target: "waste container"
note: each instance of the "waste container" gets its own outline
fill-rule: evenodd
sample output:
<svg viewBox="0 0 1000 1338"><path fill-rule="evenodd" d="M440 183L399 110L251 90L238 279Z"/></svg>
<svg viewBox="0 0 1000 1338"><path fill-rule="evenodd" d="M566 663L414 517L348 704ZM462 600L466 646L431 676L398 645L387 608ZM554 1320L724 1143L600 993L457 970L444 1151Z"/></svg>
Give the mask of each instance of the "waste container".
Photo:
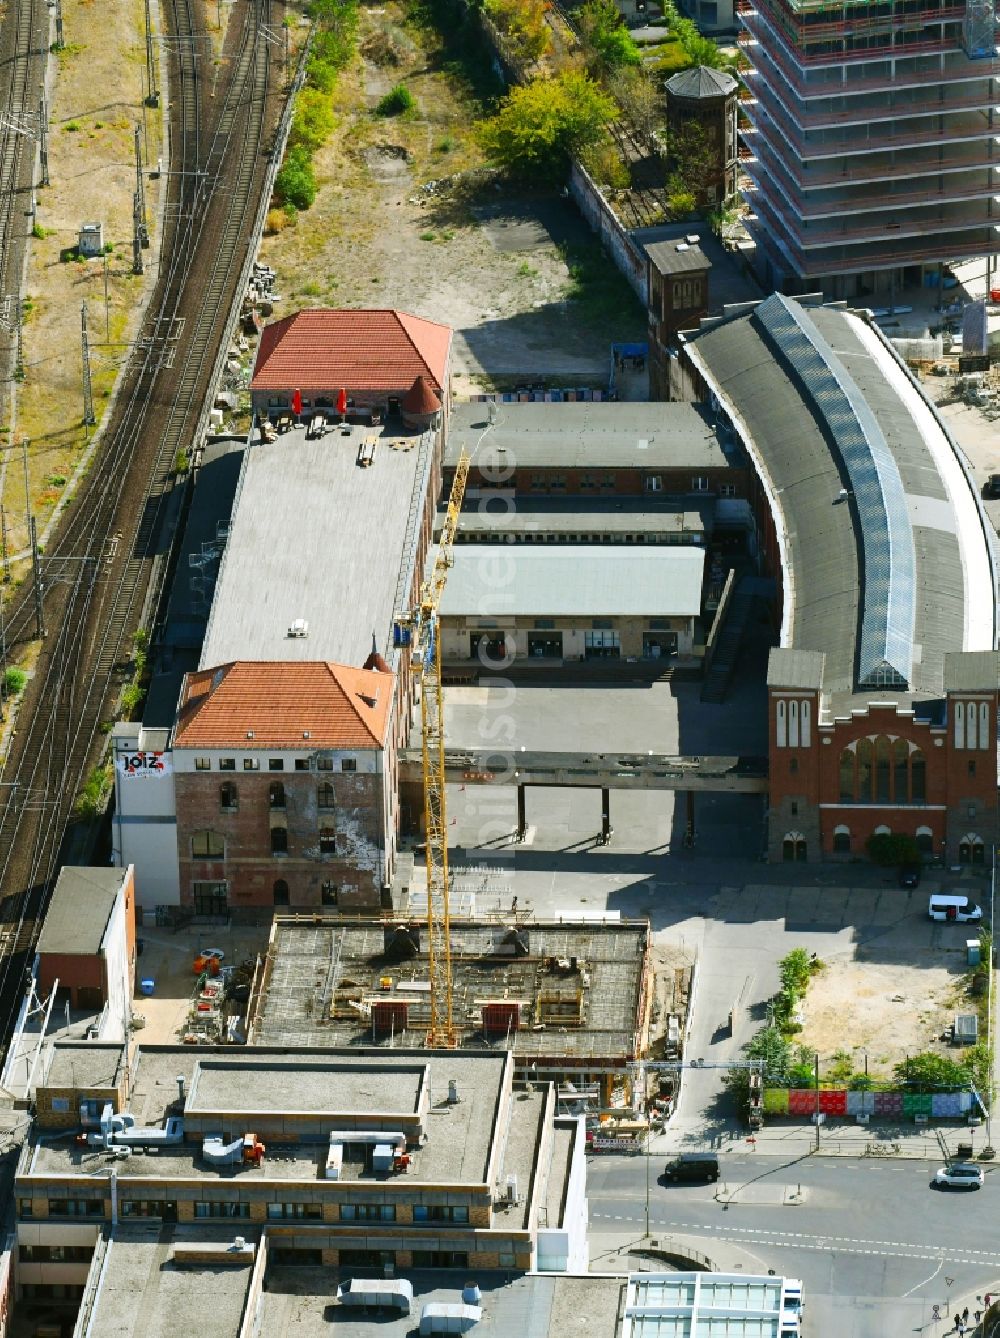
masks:
<svg viewBox="0 0 1000 1338"><path fill-rule="evenodd" d="M147 997L154 995L155 985L155 979L150 977L141 979L141 993Z"/></svg>

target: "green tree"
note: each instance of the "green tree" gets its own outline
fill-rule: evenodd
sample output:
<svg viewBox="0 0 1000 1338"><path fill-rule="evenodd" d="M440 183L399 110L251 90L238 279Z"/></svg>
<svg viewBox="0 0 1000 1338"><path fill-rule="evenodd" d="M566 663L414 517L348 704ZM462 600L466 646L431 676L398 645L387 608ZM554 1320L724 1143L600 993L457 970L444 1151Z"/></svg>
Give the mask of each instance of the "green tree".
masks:
<svg viewBox="0 0 1000 1338"><path fill-rule="evenodd" d="M300 92L296 100L293 120L289 136L289 144L293 146L302 145L310 154L320 148L334 127L334 116L329 96L317 89L306 86Z"/></svg>
<svg viewBox="0 0 1000 1338"><path fill-rule="evenodd" d="M915 1090L926 1092L965 1087L970 1081L970 1069L966 1062L958 1062L933 1052L923 1052L908 1057L894 1066L893 1075L896 1081Z"/></svg>
<svg viewBox="0 0 1000 1338"><path fill-rule="evenodd" d="M639 49L626 28L614 0L587 0L578 13L578 23L586 54L587 69L592 76L600 78L613 71L629 66L637 66L642 62Z"/></svg>
<svg viewBox="0 0 1000 1338"><path fill-rule="evenodd" d="M620 107L624 117L637 132L648 140L663 122L663 110L660 93L656 84L646 71L640 68L627 67L615 71L609 75L605 85Z"/></svg>
<svg viewBox="0 0 1000 1338"><path fill-rule="evenodd" d="M316 24L316 31L313 38L312 59L332 66L335 70L343 68L352 59L358 26L358 6L355 0L313 0L306 11Z"/></svg>
<svg viewBox="0 0 1000 1338"><path fill-rule="evenodd" d="M514 88L502 101L495 116L477 124L477 136L485 154L495 165L521 177L542 178L566 169L571 156L601 141L616 111L614 101L585 75L569 69L552 78L538 78Z"/></svg>
<svg viewBox="0 0 1000 1338"><path fill-rule="evenodd" d="M680 125L668 138L670 169L667 185L668 196L693 196L695 207L703 195L706 184L718 175L720 164L719 152L703 126L698 121L690 120Z"/></svg>
<svg viewBox="0 0 1000 1338"><path fill-rule="evenodd" d="M274 193L279 204L292 205L299 210L308 209L314 201L317 187L309 153L305 146L299 145L289 149L284 162L276 177Z"/></svg>

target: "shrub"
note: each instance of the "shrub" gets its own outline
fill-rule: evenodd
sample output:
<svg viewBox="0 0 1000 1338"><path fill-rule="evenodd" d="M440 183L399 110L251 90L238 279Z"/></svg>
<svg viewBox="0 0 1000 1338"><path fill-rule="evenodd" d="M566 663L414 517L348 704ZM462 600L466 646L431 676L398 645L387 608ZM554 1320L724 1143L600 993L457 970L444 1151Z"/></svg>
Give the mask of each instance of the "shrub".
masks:
<svg viewBox="0 0 1000 1338"><path fill-rule="evenodd" d="M264 230L266 235L278 235L292 221L289 215L282 209L274 208L268 210L266 217Z"/></svg>
<svg viewBox="0 0 1000 1338"><path fill-rule="evenodd" d="M81 815L87 817L96 817L102 812L112 783L112 771L110 765L102 764L93 768L76 801L76 811Z"/></svg>
<svg viewBox="0 0 1000 1338"><path fill-rule="evenodd" d="M396 116L413 110L416 105L414 97L405 84L397 84L379 100L375 110L377 114L386 117Z"/></svg>
<svg viewBox="0 0 1000 1338"><path fill-rule="evenodd" d="M615 189L627 189L631 181L630 172L617 146L609 140L590 146L581 153L580 158L582 164L597 183Z"/></svg>
<svg viewBox="0 0 1000 1338"><path fill-rule="evenodd" d="M289 203L299 210L305 210L312 206L316 193L316 182L308 150L302 144L289 149L284 162L275 180L275 198L282 204Z"/></svg>
<svg viewBox="0 0 1000 1338"><path fill-rule="evenodd" d="M4 674L3 685L5 695L9 697L18 695L23 689L27 681L27 673L23 670L13 666L7 668Z"/></svg>
<svg viewBox="0 0 1000 1338"><path fill-rule="evenodd" d="M689 216L695 212L697 203L695 195L691 192L686 190L676 190L668 196L667 203L670 214L675 219L682 219Z"/></svg>
<svg viewBox="0 0 1000 1338"><path fill-rule="evenodd" d="M866 849L873 862L884 867L921 862L921 854L913 837L900 833L881 833L872 836L867 842Z"/></svg>

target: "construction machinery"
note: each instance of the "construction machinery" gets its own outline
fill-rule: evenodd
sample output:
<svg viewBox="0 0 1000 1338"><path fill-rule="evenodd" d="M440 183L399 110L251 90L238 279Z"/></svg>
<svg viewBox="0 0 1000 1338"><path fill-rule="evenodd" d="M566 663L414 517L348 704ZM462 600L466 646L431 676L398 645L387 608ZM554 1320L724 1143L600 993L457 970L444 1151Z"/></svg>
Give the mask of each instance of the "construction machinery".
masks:
<svg viewBox="0 0 1000 1338"><path fill-rule="evenodd" d="M471 458L463 449L457 463L434 565L421 587L416 607L396 624L396 643L411 647L411 667L421 683L422 780L424 801L430 1003L430 1027L426 1043L433 1048L453 1048L458 1044L453 1015L450 933L450 883L448 860L443 702L439 626L439 607L453 560L453 549Z"/></svg>

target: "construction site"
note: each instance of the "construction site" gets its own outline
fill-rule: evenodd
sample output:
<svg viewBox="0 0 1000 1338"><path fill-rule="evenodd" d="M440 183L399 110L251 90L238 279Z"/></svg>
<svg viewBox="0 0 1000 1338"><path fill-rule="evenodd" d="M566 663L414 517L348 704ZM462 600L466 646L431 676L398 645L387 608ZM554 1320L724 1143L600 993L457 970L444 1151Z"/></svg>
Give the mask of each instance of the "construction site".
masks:
<svg viewBox="0 0 1000 1338"><path fill-rule="evenodd" d="M450 930L453 1017L458 1047L512 1050L519 1076L599 1086L602 1107L608 1106L628 1067L648 1052L653 995L649 927L646 921L594 923L518 922L451 921ZM249 1039L252 1044L288 1046L347 1045L418 1046L425 1043L431 1025L427 922L324 921L310 917L280 916L275 918L261 984L250 1004Z"/></svg>

